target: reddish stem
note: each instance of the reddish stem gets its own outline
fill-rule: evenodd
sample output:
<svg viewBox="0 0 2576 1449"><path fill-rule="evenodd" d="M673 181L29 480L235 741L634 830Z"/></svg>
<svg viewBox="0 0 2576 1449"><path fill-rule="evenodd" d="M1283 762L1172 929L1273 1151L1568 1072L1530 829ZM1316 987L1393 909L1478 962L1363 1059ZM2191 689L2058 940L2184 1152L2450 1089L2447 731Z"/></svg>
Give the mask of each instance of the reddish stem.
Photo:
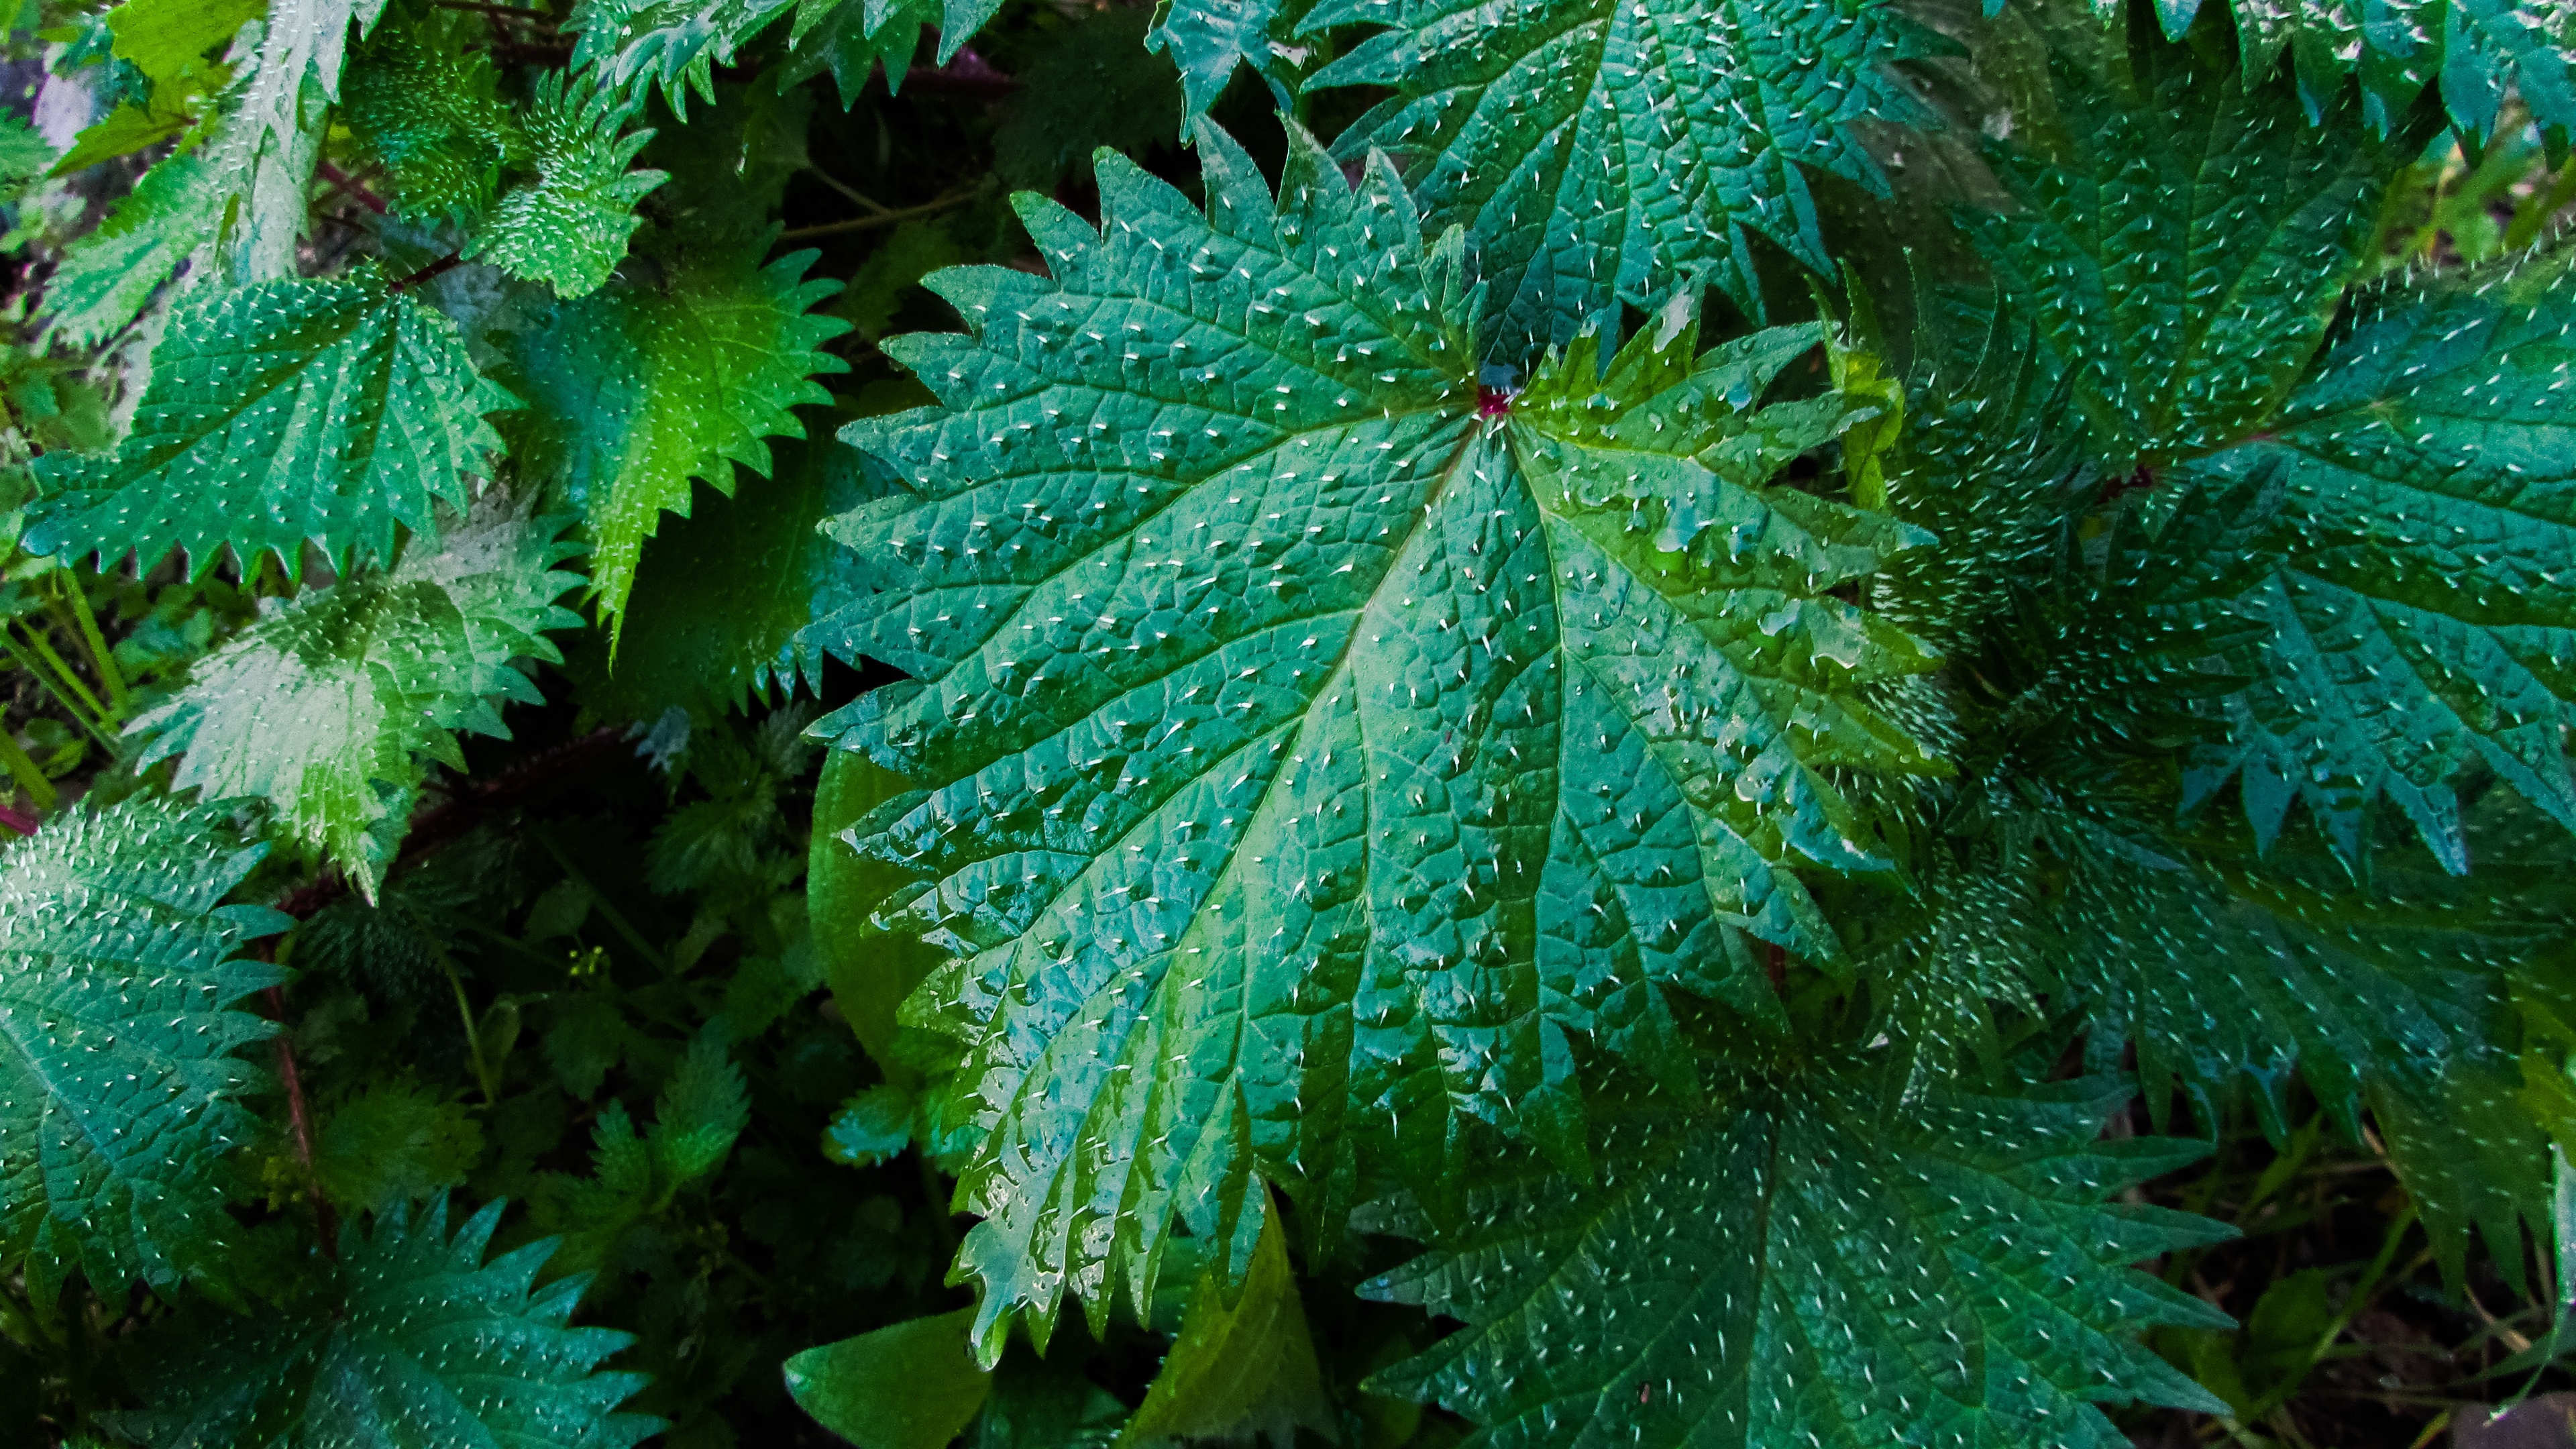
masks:
<svg viewBox="0 0 2576 1449"><path fill-rule="evenodd" d="M35 818L8 806L0 805L0 828L5 828L21 836L31 836L36 833L39 823Z"/></svg>
<svg viewBox="0 0 2576 1449"><path fill-rule="evenodd" d="M269 1016L281 1026L274 1040L279 1078L288 1098L290 1125L299 1159L305 1171L308 1193L316 1214L317 1234L324 1255L336 1259L337 1216L321 1189L316 1162L316 1142L313 1122L286 1024L287 1006L281 990L273 985L261 993ZM265 957L265 946L256 953Z"/></svg>
<svg viewBox="0 0 2576 1449"><path fill-rule="evenodd" d="M385 215L388 211L387 204L362 182L352 177L327 161L317 162L317 172L328 182L378 215Z"/></svg>
<svg viewBox="0 0 2576 1449"><path fill-rule="evenodd" d="M461 264L463 259L460 254L453 254L429 264L391 284L389 291L398 293L430 281Z"/></svg>

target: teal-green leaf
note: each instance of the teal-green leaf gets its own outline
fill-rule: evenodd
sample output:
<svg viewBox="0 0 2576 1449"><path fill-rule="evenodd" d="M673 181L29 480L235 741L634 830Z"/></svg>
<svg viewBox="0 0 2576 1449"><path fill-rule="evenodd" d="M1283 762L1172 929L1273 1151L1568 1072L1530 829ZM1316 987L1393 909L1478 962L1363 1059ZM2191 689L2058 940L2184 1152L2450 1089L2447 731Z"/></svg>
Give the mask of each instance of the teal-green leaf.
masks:
<svg viewBox="0 0 2576 1449"><path fill-rule="evenodd" d="M579 1275L536 1285L554 1243L541 1241L486 1261L485 1251L505 1204L492 1202L450 1235L443 1197L414 1218L401 1206L376 1219L372 1232L344 1226L336 1258L311 1265L292 1299L249 1319L190 1314L168 1326L146 1351L139 1385L150 1408L107 1416L114 1431L151 1449L440 1449L446 1446L507 1444L516 1449L625 1449L666 1427L659 1418L613 1411L644 1384L640 1374L595 1371L597 1364L634 1342L629 1333L567 1325L587 1281Z"/></svg>
<svg viewBox="0 0 2576 1449"><path fill-rule="evenodd" d="M1507 365L1549 343L1562 343L1621 302L1657 302L1685 275L1722 287L1760 316L1753 238L1766 238L1812 269L1831 275L1807 169L1886 187L1854 127L1866 121L1911 122L1923 113L1889 65L1927 49L1926 38L1884 0L1540 0L1502 10L1468 0L1323 0L1304 18L1302 33L1358 23L1388 26L1324 68L1308 86L1379 85L1396 90L1334 143L1346 162L1379 148L1395 160L1433 226L1468 225L1493 292L1493 351Z"/></svg>
<svg viewBox="0 0 2576 1449"><path fill-rule="evenodd" d="M757 244L741 251L667 259L652 278L534 307L526 328L503 338L510 383L529 405L510 419L518 464L583 513L592 542L592 580L606 614L621 616L644 544L666 511L686 513L693 476L731 493L736 464L766 478L772 465L767 436L803 437L792 407L832 401L813 377L847 370L844 361L817 350L849 324L809 310L837 289L834 283L803 279L816 252L795 252L762 266Z"/></svg>
<svg viewBox="0 0 2576 1449"><path fill-rule="evenodd" d="M399 15L359 46L344 82L340 115L361 147L383 164L390 203L397 214L430 223L478 218L491 204L504 166L525 158L529 144L507 106L497 96L498 72L484 51L469 43L466 15L436 10Z"/></svg>
<svg viewBox="0 0 2576 1449"><path fill-rule="evenodd" d="M0 1115L0 1262L26 1262L34 1281L58 1283L76 1265L99 1294L117 1295L135 1278L168 1289L187 1276L222 1276L234 1226L224 1209L223 1154L252 1136L258 1124L240 1101L264 1081L235 1051L274 1033L271 1024L232 1005L283 978L275 969L234 955L242 940L266 923L218 905L263 854L232 837L222 813L139 796L103 811L76 804L51 818L35 836L0 849L0 1094L13 1105Z"/></svg>
<svg viewBox="0 0 2576 1449"><path fill-rule="evenodd" d="M2269 72L2288 52L2311 115L2333 106L2357 72L2366 120L2382 133L2396 128L2429 85L2436 85L2452 122L2480 142L2493 133L2505 96L2517 94L2536 121L2564 135L2576 127L2576 40L2563 13L2548 5L2504 0L2409 0L2383 5L2355 5L2349 0L2236 0L2238 40L2247 70ZM2168 35L2180 39L2202 7L2201 0L2160 0L2156 8ZM2095 0L2105 15L2122 14L2118 7Z"/></svg>
<svg viewBox="0 0 2576 1449"><path fill-rule="evenodd" d="M2243 684L2209 708L2224 738L2195 755L2188 783L2196 800L2235 780L2261 839L2277 834L2292 803L2304 803L2346 855L2360 855L2373 802L2392 801L2450 870L2468 868L2456 781L2466 772L2489 772L2565 826L2576 830L2576 793L2563 738L2576 709L2576 430L2566 388L2576 356L2576 252L2564 249L2514 266L2391 286L2356 298L2305 381L2256 436L2176 469L2174 516L2139 552L2128 576L2170 642Z"/></svg>
<svg viewBox="0 0 2576 1449"><path fill-rule="evenodd" d="M560 658L542 632L581 622L553 601L581 578L553 567L575 549L557 540L566 519L532 520L487 506L435 548L424 539L390 572L361 574L282 606L196 664L185 687L129 727L152 736L144 761L183 755L172 784L213 801L254 795L270 802L283 833L337 863L370 899L398 843L417 789L432 761L463 768L453 731L507 736L494 707L499 700L536 701L536 688L512 661Z"/></svg>
<svg viewBox="0 0 2576 1449"><path fill-rule="evenodd" d="M797 1404L823 1426L861 1449L944 1449L972 1419L991 1390L992 1375L978 1369L968 1349L974 1310L966 1310L909 1321L795 1354L783 1365L787 1388Z"/></svg>
<svg viewBox="0 0 2576 1449"><path fill-rule="evenodd" d="M1581 1153L1575 1037L1681 1071L1665 989L1723 998L1765 1021L1778 1011L1742 932L1830 961L1837 949L1797 872L1878 868L1832 775L1941 768L1868 701L1869 686L1932 668L1930 651L1832 592L1920 538L1888 519L1770 480L1866 413L1833 395L1760 406L1768 385L1818 334L1785 328L1699 354L1689 316L1669 310L1603 369L1586 337L1510 400L1479 396L1457 248L1425 252L1413 205L1383 160L1355 188L1300 133L1275 200L1242 152L1212 127L1201 131L1209 210L1125 162L1103 159L1101 230L1042 198L1021 199L1053 280L1001 268L952 269L931 279L973 330L884 343L942 402L844 430L917 490L834 524L885 585L832 621L853 648L920 681L871 693L839 719L841 741L920 792L882 805L849 838L894 879L871 930L932 940L956 958L911 998L910 1019L967 1043L947 1122L984 1138L960 1197L979 1216L960 1263L986 1285L978 1348L990 1358L1019 1310L1041 1339L1067 1288L1100 1314L1121 1285L1145 1298L1169 1221L1250 1248L1253 1165L1330 1217L1361 1137L1435 1178L1472 1117Z"/></svg>
<svg viewBox="0 0 2576 1449"><path fill-rule="evenodd" d="M2018 128L2012 142L1989 142L1988 156L2014 205L1974 223L1980 249L2068 374L2090 429L2093 457L2109 465L2155 465L2236 440L2273 410L2299 381L2374 237L2374 218L2389 177L2419 152L2430 130L2428 113L2383 142L2365 135L2356 99L2340 97L2318 126L2307 123L2286 79L2210 66L2189 49L2150 38L2097 69L2063 58L2055 65L2057 117Z"/></svg>
<svg viewBox="0 0 2576 1449"><path fill-rule="evenodd" d="M315 543L343 568L354 555L390 558L399 529L434 535L433 504L465 505L467 475L487 471L500 441L482 414L509 406L508 397L478 377L455 325L406 294L361 275L343 280L294 280L199 292L174 310L127 437L107 456L47 454L36 462L41 491L25 546L34 552L119 560L131 552L146 571L175 549L187 552L191 575L204 575L230 550L244 561L274 552L292 577L301 577L305 543Z"/></svg>
<svg viewBox="0 0 2576 1449"><path fill-rule="evenodd" d="M1470 1418L1491 1441L1531 1446L1623 1444L1741 1449L1876 1449L1889 1444L2124 1444L2097 1404L2140 1401L2223 1413L2225 1407L2132 1339L2156 1324L2226 1327L2225 1315L2125 1265L2231 1235L2222 1225L2157 1208L2109 1202L2121 1188L2189 1162L2202 1148L2165 1139L2097 1140L2129 1088L2102 1078L1983 1093L1952 1087L1893 1111L1872 1068L1835 1067L1734 1083L1703 1113L1648 1097L1602 1127L1595 1182L1569 1182L1520 1159L1482 1170L1469 1190L1467 1220L1420 1258L1363 1291L1463 1321L1467 1327L1371 1380L1373 1389L1439 1403Z"/></svg>

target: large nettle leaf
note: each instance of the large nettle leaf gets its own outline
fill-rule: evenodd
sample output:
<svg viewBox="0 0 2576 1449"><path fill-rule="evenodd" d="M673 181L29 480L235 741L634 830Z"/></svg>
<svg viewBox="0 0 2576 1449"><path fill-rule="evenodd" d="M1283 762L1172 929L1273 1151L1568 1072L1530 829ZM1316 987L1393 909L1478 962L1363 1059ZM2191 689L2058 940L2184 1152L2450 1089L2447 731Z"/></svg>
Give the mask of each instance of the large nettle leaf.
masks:
<svg viewBox="0 0 2576 1449"><path fill-rule="evenodd" d="M187 686L131 724L134 732L154 735L143 762L184 754L171 785L216 800L256 795L270 801L286 834L332 859L371 900L431 761L464 770L455 730L507 737L496 701L537 702L538 690L513 661L561 659L542 631L579 625L579 617L553 603L581 577L552 567L577 549L557 540L568 519L531 520L488 505L436 548L424 539L392 570L357 576L277 607L196 665Z"/></svg>
<svg viewBox="0 0 2576 1449"><path fill-rule="evenodd" d="M1719 4L1591 0L1530 0L1502 8L1457 0L1322 0L1301 21L1305 34L1355 22L1390 26L1317 74L1308 86L1381 85L1396 90L1335 142L1345 161L1379 148L1396 161L1434 225L1469 224L1498 304L1489 320L1505 349L1563 341L1619 303L1664 295L1681 273L1721 286L1759 315L1752 237L1763 236L1818 272L1832 274L1804 167L1886 187L1853 127L1864 120L1913 121L1923 114L1888 65L1927 50L1927 38L1884 0L1732 0Z"/></svg>
<svg viewBox="0 0 2576 1449"><path fill-rule="evenodd" d="M809 312L838 285L803 277L816 252L797 251L763 265L754 249L662 259L647 278L539 309L528 327L507 337L511 383L530 403L512 419L516 457L523 469L583 512L592 538L591 577L607 615L620 616L644 546L666 510L686 516L693 476L731 493L735 463L765 478L772 465L767 436L803 437L792 407L832 401L814 376L847 370L847 363L818 349L849 324Z"/></svg>
<svg viewBox="0 0 2576 1449"><path fill-rule="evenodd" d="M2468 868L2456 782L2466 773L2490 773L2564 825L2576 829L2576 790L2564 749L2576 684L2576 420L2567 391L2576 354L2576 252L2564 249L2510 268L2389 287L2357 298L2305 380L2257 434L2179 466L2160 505L2174 514L2125 568L2178 648L2207 651L2206 667L2244 682L2210 707L2225 736L2196 756L2186 782L2199 798L2235 779L2260 838L2273 838L2293 801L2304 801L2346 856L2363 853L2373 801L2394 801L2449 870Z"/></svg>
<svg viewBox="0 0 2576 1449"><path fill-rule="evenodd" d="M1480 1171L1461 1227L1437 1235L1435 1251L1368 1286L1370 1296L1420 1305L1468 1326L1373 1380L1379 1390L1440 1403L1484 1426L1486 1442L1519 1446L1683 1445L1752 1449L1872 1449L1891 1444L2125 1445L2096 1404L2139 1401L2221 1412L2220 1403L2131 1340L2147 1326L2227 1327L2225 1315L2123 1264L2230 1236L2223 1226L2163 1209L2106 1202L2118 1190L2184 1164L2203 1149L2167 1139L2098 1140L2102 1123L2129 1095L2125 1082L2103 1077L1986 1094L1947 1089L1890 1112L1880 1069L1838 1065L1727 1082L1697 1111L1665 1094L1641 1094L1604 1115L1592 1181L1575 1181L1520 1156Z"/></svg>
<svg viewBox="0 0 2576 1449"><path fill-rule="evenodd" d="M1149 1288L1172 1216L1248 1255L1261 1219L1254 1166L1329 1214L1351 1187L1362 1140L1423 1181L1454 1170L1468 1118L1526 1130L1564 1158L1583 1155L1574 1041L1587 1038L1683 1079L1691 1072L1661 992L1672 985L1776 1014L1742 932L1830 962L1838 949L1796 872L1875 867L1830 771L1937 772L1937 762L1868 704L1863 687L1932 667L1930 651L1834 594L1917 537L1888 519L1769 480L1867 412L1836 394L1758 406L1773 377L1817 343L1815 329L1781 329L1695 355L1695 328L1669 308L1603 371L1590 337L1547 361L1517 397L1480 396L1457 237L1430 251L1392 164L1374 158L1356 187L1301 133L1275 201L1228 137L1202 129L1208 212L1126 162L1101 163L1102 229L1033 197L1021 209L1055 276L973 267L933 276L972 331L887 342L942 404L844 430L919 490L836 523L889 587L836 620L850 648L901 666L920 683L874 692L837 719L841 740L907 783L849 834L885 881L879 929L943 942L957 957L912 999L916 1021L965 1040L949 1118L984 1137L960 1195L980 1215L960 1264L986 1286L978 1349L990 1358L1015 1312L1043 1339L1068 1286L1103 1314L1114 1287Z"/></svg>
<svg viewBox="0 0 2576 1449"><path fill-rule="evenodd" d="M482 415L511 405L507 395L478 377L455 325L411 296L366 275L336 280L289 280L197 294L177 307L153 356L152 373L126 439L106 457L49 453L35 463L43 496L31 505L27 549L115 561L130 552L148 570L175 548L187 551L191 574L203 575L231 551L247 561L274 552L292 576L300 576L308 540L344 565L354 553L390 558L399 529L434 534L433 504L465 505L467 474L482 471L501 443Z"/></svg>
<svg viewBox="0 0 2576 1449"><path fill-rule="evenodd" d="M233 1222L224 1210L223 1152L257 1132L256 1120L237 1101L261 1080L235 1049L271 1034L269 1022L229 1006L284 978L274 968L233 955L242 938L269 924L267 912L218 905L264 853L231 838L221 812L138 798L105 810L74 806L0 853L0 1103L0 1265L24 1263L35 1281L57 1283L76 1265L103 1296L137 1278L168 1288L186 1275L222 1281Z"/></svg>
<svg viewBox="0 0 2576 1449"><path fill-rule="evenodd" d="M435 1449L459 1445L507 1445L529 1449L625 1449L667 1426L654 1416L612 1412L644 1384L640 1374L595 1371L596 1365L635 1341L627 1332L567 1326L589 1278L578 1274L535 1285L555 1243L546 1239L485 1262L485 1250L506 1204L495 1200L449 1236L443 1197L413 1222L401 1206L377 1220L371 1233L344 1227L337 1257L301 1278L295 1296L271 1312L223 1323L192 1314L165 1330L141 1377L150 1408L108 1416L115 1431L152 1449Z"/></svg>

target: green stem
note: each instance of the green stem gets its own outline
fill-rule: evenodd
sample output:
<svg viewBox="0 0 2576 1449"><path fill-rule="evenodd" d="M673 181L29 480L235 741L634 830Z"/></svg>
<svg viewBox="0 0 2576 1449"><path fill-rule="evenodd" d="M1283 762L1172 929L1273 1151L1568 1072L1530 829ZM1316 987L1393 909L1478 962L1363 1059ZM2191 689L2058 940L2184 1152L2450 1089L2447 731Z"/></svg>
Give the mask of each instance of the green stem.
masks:
<svg viewBox="0 0 2576 1449"><path fill-rule="evenodd" d="M107 706L79 680L78 676L52 647L44 632L30 627L26 632L30 646L58 675L62 683L84 703L93 716L104 723L112 719Z"/></svg>
<svg viewBox="0 0 2576 1449"><path fill-rule="evenodd" d="M39 812L52 810L58 802L58 791L9 729L4 712L0 712L0 764L27 794Z"/></svg>
<svg viewBox="0 0 2576 1449"><path fill-rule="evenodd" d="M497 1106L497 1092L480 1043L479 1033L466 992L447 952L443 947L433 944L432 949L452 989L466 1036L472 1066L487 1107Z"/></svg>
<svg viewBox="0 0 2576 1449"><path fill-rule="evenodd" d="M616 909L552 839L550 833L540 828L529 832L562 870L588 893L593 906L632 947L659 971L669 974L668 960Z"/></svg>
<svg viewBox="0 0 2576 1449"><path fill-rule="evenodd" d="M121 722L130 708L130 690L105 641L77 576L58 574L68 580L63 590L97 674L108 693L116 718Z"/></svg>
<svg viewBox="0 0 2576 1449"><path fill-rule="evenodd" d="M14 632L0 625L0 645L17 664L29 673L64 712L109 751L112 757L120 750L117 741L105 731L95 717L83 709L75 699L65 693L61 685L18 640Z"/></svg>

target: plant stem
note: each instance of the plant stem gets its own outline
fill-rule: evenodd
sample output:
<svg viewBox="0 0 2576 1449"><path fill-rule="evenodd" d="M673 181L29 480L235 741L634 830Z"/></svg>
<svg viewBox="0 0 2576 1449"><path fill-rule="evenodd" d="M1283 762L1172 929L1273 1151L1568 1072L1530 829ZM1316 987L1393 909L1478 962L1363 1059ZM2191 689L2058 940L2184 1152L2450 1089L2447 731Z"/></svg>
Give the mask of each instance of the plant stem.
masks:
<svg viewBox="0 0 2576 1449"><path fill-rule="evenodd" d="M890 213L890 209L816 166L809 164L805 169L810 174L837 192L874 214L882 215Z"/></svg>
<svg viewBox="0 0 2576 1449"><path fill-rule="evenodd" d="M303 1088L286 1021L287 1009L281 989L272 985L262 993L270 1018L280 1024L279 1034L273 1038L280 1080L288 1099L291 1131L300 1162L305 1170L309 1198L315 1210L318 1242L325 1257L336 1260L336 1215L324 1194L318 1176L316 1144L312 1116ZM266 960L269 951L264 946L255 954Z"/></svg>
<svg viewBox="0 0 2576 1449"><path fill-rule="evenodd" d="M556 30L557 22L551 14L545 11L526 7L488 2L488 0L432 0L434 7L480 14L523 22L550 32Z"/></svg>
<svg viewBox="0 0 2576 1449"><path fill-rule="evenodd" d="M100 721L107 722L111 717L107 706L79 680L77 675L51 646L43 631L29 627L26 631L30 646L56 674L64 686Z"/></svg>
<svg viewBox="0 0 2576 1449"><path fill-rule="evenodd" d="M973 200L974 192L962 192L908 208L880 212L872 216L787 230L781 233L778 239L785 242L862 232L949 210Z"/></svg>
<svg viewBox="0 0 2576 1449"><path fill-rule="evenodd" d="M55 577L65 579L63 593L95 671L107 693L116 718L121 722L130 709L131 697L129 688L107 645L77 577L59 573Z"/></svg>
<svg viewBox="0 0 2576 1449"><path fill-rule="evenodd" d="M51 811L58 802L57 790L15 737L6 720L5 713L0 713L0 764L25 792L38 811Z"/></svg>
<svg viewBox="0 0 2576 1449"><path fill-rule="evenodd" d="M344 172L328 161L321 161L316 164L317 173L342 193L347 195L377 215L388 214L388 205L365 184Z"/></svg>
<svg viewBox="0 0 2576 1449"><path fill-rule="evenodd" d="M461 264L462 255L452 254L427 265L392 283L387 290L398 293L430 281Z"/></svg>
<svg viewBox="0 0 2576 1449"><path fill-rule="evenodd" d="M63 711L114 756L119 748L117 741L104 730L96 718L82 708L18 641L14 632L0 624L0 645L16 663L30 674Z"/></svg>
<svg viewBox="0 0 2576 1449"><path fill-rule="evenodd" d="M529 833L568 876L587 892L593 906L610 924L647 962L666 975L671 971L667 960L603 895L552 839L550 833L541 827L531 826Z"/></svg>
<svg viewBox="0 0 2576 1449"><path fill-rule="evenodd" d="M469 1050L470 1059L487 1107L497 1106L497 1096L491 1072L484 1055L469 1000L447 951L432 940L434 952L454 994Z"/></svg>

